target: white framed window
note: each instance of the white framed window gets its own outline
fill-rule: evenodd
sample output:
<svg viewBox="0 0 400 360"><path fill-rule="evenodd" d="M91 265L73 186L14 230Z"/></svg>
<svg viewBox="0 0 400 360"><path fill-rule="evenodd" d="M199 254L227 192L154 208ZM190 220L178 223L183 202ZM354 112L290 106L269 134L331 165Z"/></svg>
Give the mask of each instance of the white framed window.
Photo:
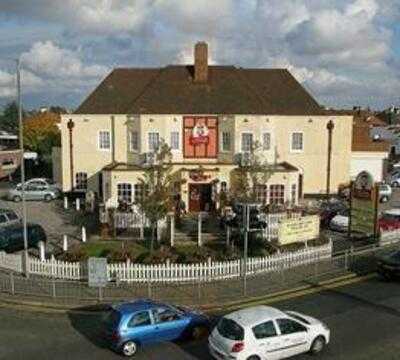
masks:
<svg viewBox="0 0 400 360"><path fill-rule="evenodd" d="M293 132L291 136L291 151L296 152L298 152L303 151L304 147L304 145L303 132Z"/></svg>
<svg viewBox="0 0 400 360"><path fill-rule="evenodd" d="M251 133L242 133L241 138L241 151L244 152L250 152L252 148L253 144L253 134Z"/></svg>
<svg viewBox="0 0 400 360"><path fill-rule="evenodd" d="M278 184L272 184L274 185L270 185L269 198L269 203L272 204L284 204L285 198L285 192L284 185Z"/></svg>
<svg viewBox="0 0 400 360"><path fill-rule="evenodd" d="M220 191L223 192L227 192L227 182L223 181L220 183Z"/></svg>
<svg viewBox="0 0 400 360"><path fill-rule="evenodd" d="M132 185L129 183L119 183L121 184L117 184L117 193L118 201L125 201L123 202L131 203L132 201Z"/></svg>
<svg viewBox="0 0 400 360"><path fill-rule="evenodd" d="M101 150L109 150L111 147L111 138L110 131L105 130L101 130L100 132L99 130L99 137L98 142L100 151Z"/></svg>
<svg viewBox="0 0 400 360"><path fill-rule="evenodd" d="M136 131L130 131L129 133L129 137L130 151L133 152L139 151L139 139L138 132Z"/></svg>
<svg viewBox="0 0 400 360"><path fill-rule="evenodd" d="M230 151L231 149L231 133L229 132L222 132L222 151Z"/></svg>
<svg viewBox="0 0 400 360"><path fill-rule="evenodd" d="M265 132L266 133L263 133L262 141L263 139L262 147L263 145L263 150L267 150L266 151L271 149L271 133L269 132Z"/></svg>
<svg viewBox="0 0 400 360"><path fill-rule="evenodd" d="M255 194L256 200L264 204L266 204L268 200L268 189L267 185L263 184L259 184L255 186Z"/></svg>
<svg viewBox="0 0 400 360"><path fill-rule="evenodd" d="M75 188L78 190L87 190L87 173L85 172L77 172L75 175Z"/></svg>
<svg viewBox="0 0 400 360"><path fill-rule="evenodd" d="M171 150L178 150L180 149L179 132L177 131L172 131L170 134L170 142Z"/></svg>
<svg viewBox="0 0 400 360"><path fill-rule="evenodd" d="M159 146L159 133L157 132L149 132L148 135L148 147L150 151L158 150Z"/></svg>

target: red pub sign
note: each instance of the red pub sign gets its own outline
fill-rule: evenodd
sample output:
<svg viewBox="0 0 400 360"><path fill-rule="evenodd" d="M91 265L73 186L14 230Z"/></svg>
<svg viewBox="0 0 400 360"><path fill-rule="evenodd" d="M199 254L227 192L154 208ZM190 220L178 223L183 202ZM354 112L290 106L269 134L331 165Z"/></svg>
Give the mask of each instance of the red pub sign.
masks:
<svg viewBox="0 0 400 360"><path fill-rule="evenodd" d="M184 134L184 154L185 158L216 158L218 150L218 137L217 118L209 116L187 116L183 118Z"/></svg>

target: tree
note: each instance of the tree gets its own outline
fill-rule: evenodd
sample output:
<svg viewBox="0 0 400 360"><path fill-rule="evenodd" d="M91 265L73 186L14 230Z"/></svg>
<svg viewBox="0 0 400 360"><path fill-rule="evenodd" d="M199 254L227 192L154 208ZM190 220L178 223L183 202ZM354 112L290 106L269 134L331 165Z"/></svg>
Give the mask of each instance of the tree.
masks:
<svg viewBox="0 0 400 360"><path fill-rule="evenodd" d="M263 185L267 183L273 172L271 167L266 160L262 159L257 153L261 146L258 142L253 142L250 149L249 153L245 155L247 159L241 163L238 168L233 171L231 188L230 192L231 194L231 198L236 199L239 201L257 201L257 188L259 185Z"/></svg>
<svg viewBox="0 0 400 360"><path fill-rule="evenodd" d="M18 132L19 125L18 112L18 107L17 102L13 101L9 103L5 106L5 107L2 115L0 115L0 130L4 130L15 134ZM23 115L24 117L24 112Z"/></svg>
<svg viewBox="0 0 400 360"><path fill-rule="evenodd" d="M42 113L38 113L29 117L24 120L24 144L27 149L36 152L42 157L50 156L52 151L52 147L59 146L61 141L59 129L57 125L60 121L60 116L57 114L49 112L44 112Z"/></svg>
<svg viewBox="0 0 400 360"><path fill-rule="evenodd" d="M168 145L162 142L158 150L155 154L156 161L151 165L145 168L143 177L139 180L142 186L144 194L140 203L139 206L150 223L151 229L151 239L150 252L153 253L154 247L154 241L157 229L158 222L166 217L168 213L172 208L172 201L171 194L173 193L174 183L174 177L172 173L172 157L171 150Z"/></svg>

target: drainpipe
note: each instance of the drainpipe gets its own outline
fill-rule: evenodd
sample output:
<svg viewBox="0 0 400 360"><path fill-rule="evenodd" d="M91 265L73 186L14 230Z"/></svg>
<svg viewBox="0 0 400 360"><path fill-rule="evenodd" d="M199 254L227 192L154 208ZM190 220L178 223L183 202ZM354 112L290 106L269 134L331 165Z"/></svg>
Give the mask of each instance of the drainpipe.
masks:
<svg viewBox="0 0 400 360"><path fill-rule="evenodd" d="M111 161L114 165L115 161L115 117L113 116L111 116Z"/></svg>
<svg viewBox="0 0 400 360"><path fill-rule="evenodd" d="M328 198L330 194L330 185L331 165L332 145L332 133L334 128L334 124L332 120L328 120L330 121L327 123L328 137L328 150L327 169L326 189L326 194Z"/></svg>
<svg viewBox="0 0 400 360"><path fill-rule="evenodd" d="M67 127L69 131L69 140L70 160L70 183L71 189L69 190L73 191L74 185L74 176L73 157L73 141L72 136L74 125L75 125L72 119L70 119L67 124Z"/></svg>

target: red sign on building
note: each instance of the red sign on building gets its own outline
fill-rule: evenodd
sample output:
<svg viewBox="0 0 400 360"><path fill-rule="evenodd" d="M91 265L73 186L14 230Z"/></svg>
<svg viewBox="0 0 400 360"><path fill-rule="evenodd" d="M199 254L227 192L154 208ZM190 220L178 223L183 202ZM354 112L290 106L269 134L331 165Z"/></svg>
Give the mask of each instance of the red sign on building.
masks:
<svg viewBox="0 0 400 360"><path fill-rule="evenodd" d="M217 117L192 116L184 117L184 158L216 158L218 150L218 138Z"/></svg>

